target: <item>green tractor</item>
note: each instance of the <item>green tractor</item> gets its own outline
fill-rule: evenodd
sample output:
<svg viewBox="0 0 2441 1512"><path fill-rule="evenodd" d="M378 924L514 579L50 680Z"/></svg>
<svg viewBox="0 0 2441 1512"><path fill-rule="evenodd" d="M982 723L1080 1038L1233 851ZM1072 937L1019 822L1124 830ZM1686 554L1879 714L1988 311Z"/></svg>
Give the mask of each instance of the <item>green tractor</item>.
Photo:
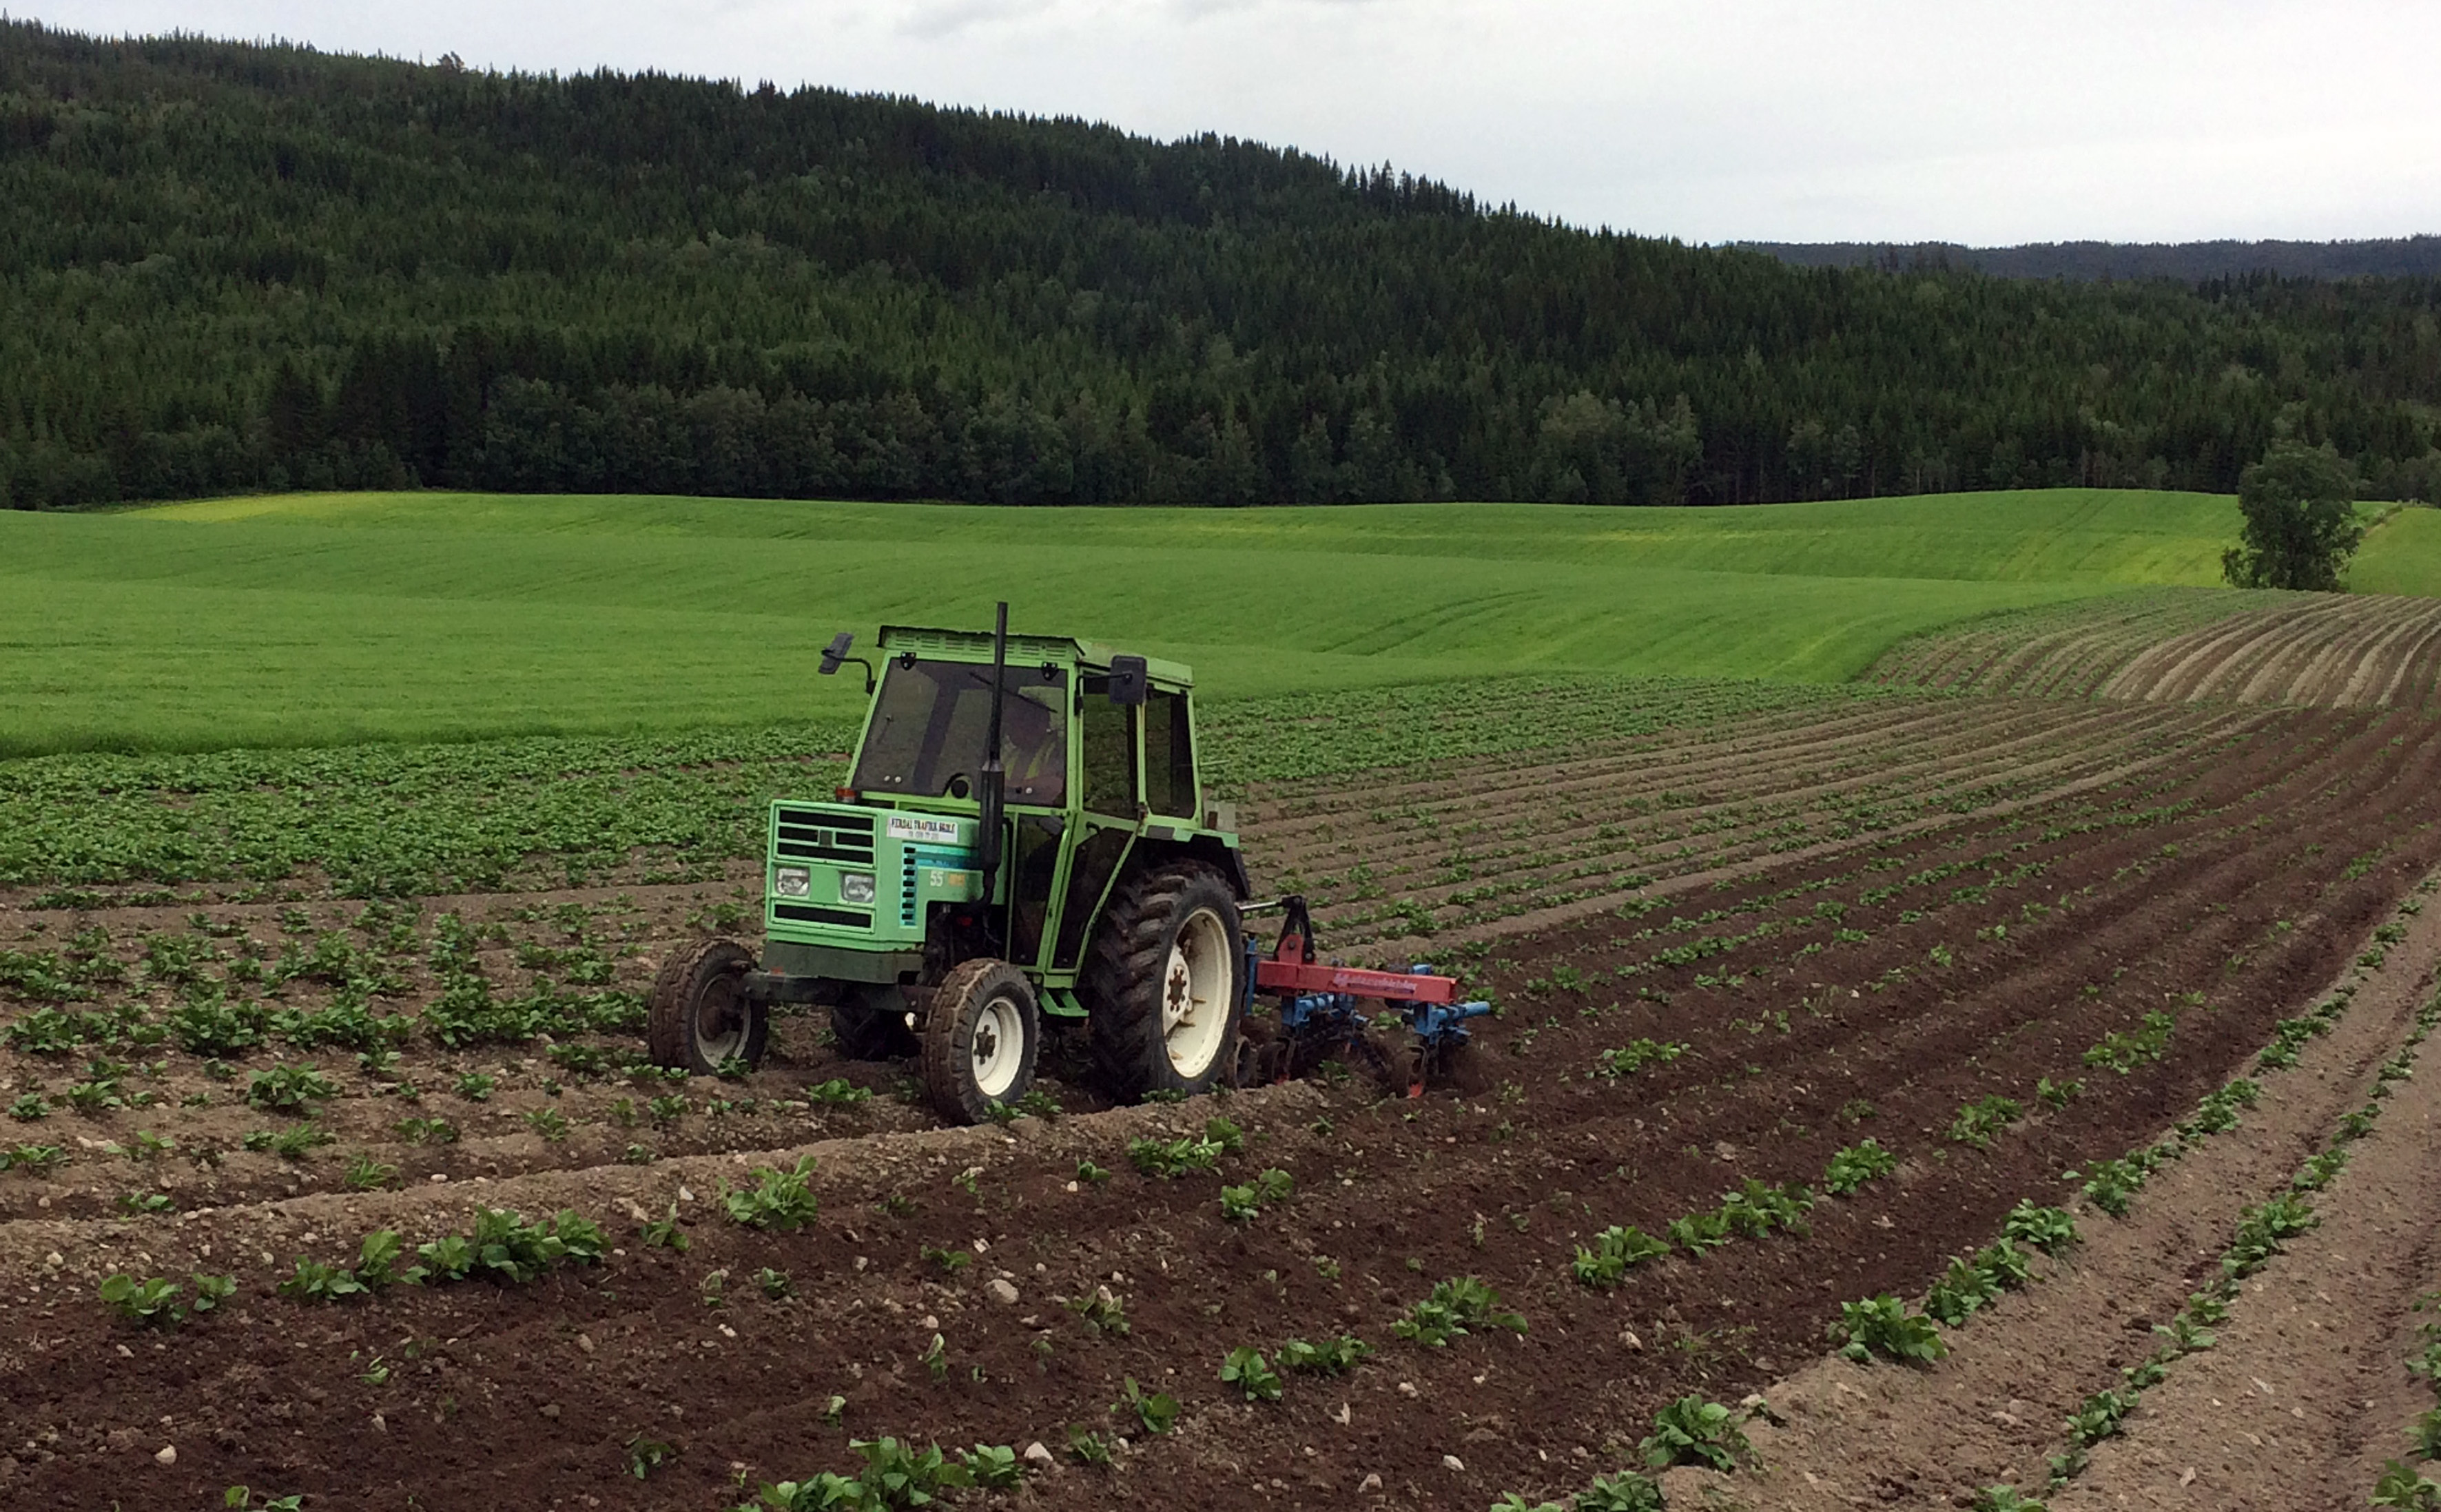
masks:
<svg viewBox="0 0 2441 1512"><path fill-rule="evenodd" d="M853 1058L919 1057L928 1094L945 1118L973 1124L1032 1088L1047 1020L1083 1027L1111 1087L1122 1098L1202 1092L1232 1076L1248 989L1239 907L1249 891L1231 809L1203 796L1188 668L1069 639L1007 635L1004 603L992 634L887 625L880 633L878 673L842 632L823 653L820 673L862 667L871 703L847 783L829 801L780 799L769 811L762 959L732 940L713 939L673 955L658 977L649 1006L650 1051L660 1064L702 1072L762 1059L775 1003L826 1007L839 1051Z"/></svg>

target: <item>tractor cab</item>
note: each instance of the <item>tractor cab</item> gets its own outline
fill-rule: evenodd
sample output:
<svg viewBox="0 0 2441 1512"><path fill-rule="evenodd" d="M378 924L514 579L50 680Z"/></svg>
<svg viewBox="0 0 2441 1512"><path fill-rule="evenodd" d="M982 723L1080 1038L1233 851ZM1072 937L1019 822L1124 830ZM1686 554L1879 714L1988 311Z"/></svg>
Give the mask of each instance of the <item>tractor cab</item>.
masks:
<svg viewBox="0 0 2441 1512"><path fill-rule="evenodd" d="M711 941L671 959L656 984L650 1015L654 1054L664 1064L710 1071L731 1058L756 1063L767 1043L771 1003L826 1006L838 1049L855 1058L919 1055L931 1097L948 1117L972 1123L1030 1089L1045 1021L1082 1027L1119 1095L1204 1091L1230 1073L1244 996L1239 910L1247 887L1230 807L1208 801L1201 780L1189 668L1072 639L1006 634L1005 606L993 633L886 625L871 661L842 633L823 655L823 674L861 667L871 703L846 783L828 799L779 799L769 809L763 945L758 958L735 942Z"/></svg>

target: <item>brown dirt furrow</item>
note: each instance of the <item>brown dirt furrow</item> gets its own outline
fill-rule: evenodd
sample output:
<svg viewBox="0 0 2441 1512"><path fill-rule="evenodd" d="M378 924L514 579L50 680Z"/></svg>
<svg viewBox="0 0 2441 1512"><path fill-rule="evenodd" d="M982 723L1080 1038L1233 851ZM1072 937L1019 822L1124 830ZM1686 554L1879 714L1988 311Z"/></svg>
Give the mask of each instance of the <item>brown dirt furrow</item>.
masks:
<svg viewBox="0 0 2441 1512"><path fill-rule="evenodd" d="M2351 706L2364 701L2348 693L2352 684L2366 683L2398 657L2398 646L2425 626L2435 604L2405 598L2378 599L2365 598L2351 600L2357 624L2350 634L2329 639L2301 667L2295 666L2279 695L2280 701L2333 707Z"/></svg>
<svg viewBox="0 0 2441 1512"><path fill-rule="evenodd" d="M1437 858L1486 830L1506 812L1521 811L1546 823L1546 834L1595 836L1623 858L1665 830L1680 835L1717 824L1716 815L1756 815L1755 825L1810 810L1826 798L1886 795L1923 801L1943 792L1954 778L1998 774L1977 786L2026 783L2081 766L2101 767L2126 761L2126 752L2192 724L2192 716L2135 721L2115 712L2059 709L2035 735L1967 746L1955 735L1913 761L1895 756L1863 774L1830 782L1814 765L1765 767L1744 774L1737 801L1688 806L1669 802L1681 780L1666 774L1588 784L1553 778L1515 783L1504 809L1452 802L1416 811L1373 809L1355 826L1342 814L1325 847L1275 847L1269 827L1250 828L1251 864L1265 873L1311 873L1344 855L1387 873L1419 856ZM1589 812L1569 801L1589 796L1604 803ZM2042 760L2026 760L2028 748L2059 748ZM1713 833L1715 844L1727 844L1735 836ZM1773 778L1794 779L1794 785L1774 787ZM1410 897L1431 896L1409 887ZM1445 818L1465 821L1443 828Z"/></svg>
<svg viewBox="0 0 2441 1512"><path fill-rule="evenodd" d="M1600 842L1596 852L1620 847L1597 864L1564 855L1550 865L1506 873L1477 872L1464 881L1419 888L1410 883L1401 888L1401 905L1474 909L1488 880L1501 884L1504 897L1538 884L1551 894L1579 896L1545 905L1539 914L1546 919L1591 897L1656 896L1687 887L1686 876L1718 880L1782 857L1828 855L1900 833L1957 806L1939 786L1895 796L1908 814L1862 821L1850 810L1832 811L1834 838L1808 840L1791 833L1784 810L1756 817L1749 822L1720 822L1711 812L1696 811L1673 817L1691 827L1705 826L1701 850L1675 839L1687 831L1665 831L1661 836L1618 825L1617 840ZM2104 750L2020 765L2003 782L1978 786L1973 795L1976 806L1987 808L2003 798L2028 802L2143 768L2146 764ZM1317 908L1316 919L1332 927L1332 940L1375 949L1372 925L1383 916L1396 923L1412 918L1406 911L1384 913L1361 902ZM1470 920L1464 912L1433 931L1437 940L1468 940L1505 929L1505 921Z"/></svg>
<svg viewBox="0 0 2441 1512"><path fill-rule="evenodd" d="M1700 1498L1706 1482L1730 1503L1761 1512L1812 1512L1868 1504L1960 1505L1980 1486L2006 1483L2036 1495L2071 1410L2152 1350L2151 1325L2168 1320L2213 1268L2244 1206L2279 1190L2345 1112L2362 1103L2378 1063L2396 1049L2428 994L2441 948L2441 918L2428 910L2380 967L2363 977L2337 1031L2307 1045L2298 1068L2263 1077L2264 1095L2238 1126L2154 1175L2124 1220L2081 1209L2083 1242L2049 1269L2046 1279L1948 1335L1952 1353L1928 1368L1858 1365L1833 1356L1771 1384L1763 1394L1786 1423L1751 1427L1761 1467L1727 1478L1680 1473L1678 1489ZM2127 1506L2333 1508L2358 1500L2369 1477L2345 1495L2354 1465L2299 1453L2316 1425L2298 1423L2290 1410L2317 1405L2289 1370L2272 1365L2284 1385L2264 1398L2228 1362L2245 1329L2220 1328L2223 1348L2184 1358L2129 1419L2126 1444L2105 1444L2086 1476L2047 1499L2054 1509ZM2381 1271L2392 1287L2362 1311L2378 1335L2395 1328L2405 1269L2360 1244L2351 1272ZM2194 1431L2148 1440L2141 1424L2169 1400L2204 1394L2183 1422ZM2266 1493L2289 1475L2268 1467L2286 1453L2316 1491L2302 1501ZM2353 1388L2319 1405L2336 1418L2372 1394ZM2158 1494L2132 1502L2116 1467L2124 1463ZM2282 1260L2246 1293L2249 1311L2268 1294ZM2391 1359L2352 1360L2365 1374L2404 1375ZM2428 1170L2411 1207L2420 1213L2432 1207ZM2282 1448L2257 1449L2244 1434L2274 1432ZM2342 1331L2324 1342L2335 1357L2358 1336ZM2384 1215L2395 1233L2406 1209Z"/></svg>
<svg viewBox="0 0 2441 1512"><path fill-rule="evenodd" d="M2333 705L2361 705L2389 702L2377 689L2385 690L2414 662L2423 645L2441 630L2441 603L2401 600L2387 633L2352 662L2342 662L2327 669L2320 682L2307 688L2302 700Z"/></svg>
<svg viewBox="0 0 2441 1512"><path fill-rule="evenodd" d="M1621 852L1654 830L1684 831L1715 823L1715 816L1793 812L1818 797L1910 793L1925 786L1923 776L1959 770L1972 758L1954 730L1938 741L1903 746L1885 762L1869 764L1862 756L1832 765L1811 758L1754 757L1756 765L1725 777L1718 771L1698 783L1682 770L1640 768L1632 755L1618 770L1591 779L1578 772L1527 770L1509 774L1499 789L1475 799L1444 799L1430 803L1350 805L1333 815L1328 826L1307 825L1282 836L1268 822L1248 826L1264 868L1311 871L1347 856L1365 860L1381 870L1419 855L1437 855L1451 847L1519 846L1570 836L1622 839Z"/></svg>
<svg viewBox="0 0 2441 1512"><path fill-rule="evenodd" d="M2130 700L2184 698L2189 679L2254 638L2269 633L2275 614L2258 613L2244 615L2154 643L2141 652L2103 687L2102 697Z"/></svg>
<svg viewBox="0 0 2441 1512"><path fill-rule="evenodd" d="M2328 604L2310 604L2259 617L2251 626L2224 639L2221 645L2209 649L2199 647L2197 655L2172 669L2153 696L2191 702L2233 697L2246 677L2265 662L2277 657L2299 637L2310 634L2331 621L2336 612Z"/></svg>
<svg viewBox="0 0 2441 1512"><path fill-rule="evenodd" d="M2421 707L2428 701L2433 680L2432 670L2436 657L2441 657L2441 616L2428 617L2412 642L2384 664L2358 669L2361 681L2351 678L2347 694L2357 703L2396 707Z"/></svg>
<svg viewBox="0 0 2441 1512"><path fill-rule="evenodd" d="M2351 1144L2347 1168L2314 1201L2321 1223L2243 1287L2213 1350L2183 1357L2123 1423L2122 1435L2095 1447L2089 1469L2050 1501L2057 1512L2223 1505L2274 1512L2310 1512L2364 1503L2386 1461L2407 1458L2403 1428L2433 1405L2433 1391L2403 1369L2424 1347L2415 1303L2441 1290L2441 1182L2434 1179L2433 1152L2441 1147L2441 1082L2428 1072L2397 1084L2371 1135Z"/></svg>
<svg viewBox="0 0 2441 1512"><path fill-rule="evenodd" d="M1736 829L1828 807L1826 813L1844 816L1877 800L1923 801L1985 771L2000 770L2003 782L2020 782L2069 766L2107 765L2150 732L2141 727L2116 738L2068 747L2044 761L2018 758L2028 742L2001 743L1987 765L1954 744L1915 761L1894 757L1889 765L1835 782L1810 766L1751 772L1735 789L1740 797L1724 801L1708 788L1694 802L1667 775L1583 785L1554 781L1519 783L1514 806L1503 811L1454 803L1422 810L1372 811L1355 826L1345 819L1323 845L1275 849L1267 833L1251 859L1257 871L1311 873L1344 860L1362 860L1383 874L1395 874L1403 862L1439 858L1457 849L1484 858L1561 841L1564 851L1591 843L1627 858L1640 847L1702 832L1717 846L1734 843ZM1523 814L1519 822L1502 824L1509 812ZM1409 886L1410 896L1429 896Z"/></svg>
<svg viewBox="0 0 2441 1512"><path fill-rule="evenodd" d="M1656 759L1654 752L1628 749L1592 759L1510 769L1503 777L1524 770L1529 781L1504 783L1492 792L1412 794L1393 780L1376 795L1368 776L1351 778L1353 796L1331 811L1331 818L1360 807L1414 806L1424 812L1456 811L1492 818L1546 807L1546 796L1611 792L1623 778L1659 793L1751 794L1756 781L1786 774L1871 772L1897 776L1909 767L1935 766L1967 749L1990 749L1998 758L2029 747L2076 741L2094 729L2108 729L2114 737L2140 738L2163 723L2096 717L2094 709L2028 702L2005 706L2033 711L2023 718L1990 717L1985 706L1934 705L1920 718L1864 731L1700 752L1697 760ZM1267 834L1287 838L1322 824L1261 813Z"/></svg>
<svg viewBox="0 0 2441 1512"><path fill-rule="evenodd" d="M2389 617L2378 603L2351 605L2353 612L2323 614L2300 625L2295 632L2263 647L2263 656L2251 667L2230 666L2212 681L2213 695L2241 702L2321 702L2302 695L2329 665L2342 660L2355 666L2388 627Z"/></svg>
<svg viewBox="0 0 2441 1512"><path fill-rule="evenodd" d="M1735 715L1707 722L1691 721L1648 731L1635 731L1618 736L1618 743L1673 753L1739 749L1795 730L1801 738L1821 738L1845 729L1870 731L1892 720L1918 716L1932 701L1894 693ZM1422 798L1453 790L1518 765L1542 765L1568 759L1549 747L1534 747L1520 750L1384 769L1399 772L1404 797ZM1283 803L1345 801L1348 775L1343 772L1322 777L1292 779L1259 783L1246 801Z"/></svg>
<svg viewBox="0 0 2441 1512"><path fill-rule="evenodd" d="M2109 640L2103 631L2070 626L2030 641L2026 646L1998 659L1996 678L1977 678L1975 685L1995 692L2034 692L2050 696L2053 690L2042 684L2067 676L2104 676L2114 664L2113 656L2132 653L2135 643Z"/></svg>
<svg viewBox="0 0 2441 1512"><path fill-rule="evenodd" d="M1387 768L1336 780L1327 798L1258 785L1243 801L1244 816L1274 837L1290 837L1306 829L1326 828L1335 816L1365 806L1484 802L1488 784L1498 797L1505 778L1519 771L1532 772L1535 785L1615 777L1625 772L1641 772L1681 783L1741 771L1770 756L1832 758L1924 738L1954 738L1962 717L1946 700L1876 699L1862 711L1802 724L1779 724L1763 732L1741 730L1673 743L1636 736L1586 754L1538 751L1511 759L1465 764L1435 764L1426 777L1413 768ZM2030 724L2058 719L2056 714L2036 714Z"/></svg>
<svg viewBox="0 0 2441 1512"><path fill-rule="evenodd" d="M1419 952L1446 951L1451 945L1556 927L1612 910L1630 898L1691 894L1782 866L1832 858L1865 846L1941 828L1951 821L1951 816L1936 814L1871 833L1686 873L1640 888L1619 890L1523 913L1495 923L1437 932L1433 937L1394 937L1372 942L1368 948L1383 960ZM2174 763L2176 756L2162 753L2076 778L2042 792L2004 801L1983 812L2004 816L2089 792ZM2219 723L2199 737L2245 728L2251 720L2243 718Z"/></svg>

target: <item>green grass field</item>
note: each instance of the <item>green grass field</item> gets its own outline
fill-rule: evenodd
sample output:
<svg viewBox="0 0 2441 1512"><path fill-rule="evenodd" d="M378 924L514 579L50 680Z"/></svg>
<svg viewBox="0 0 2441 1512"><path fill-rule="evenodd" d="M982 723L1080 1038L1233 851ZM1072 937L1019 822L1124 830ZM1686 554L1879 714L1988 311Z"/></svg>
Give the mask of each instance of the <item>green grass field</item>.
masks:
<svg viewBox="0 0 2441 1512"><path fill-rule="evenodd" d="M2441 510L2408 507L2369 531L2347 574L2347 585L2354 592L2441 597Z"/></svg>
<svg viewBox="0 0 2441 1512"><path fill-rule="evenodd" d="M1671 675L1833 683L1854 675L1897 638L1979 614L2161 584L2211 585L2237 523L2233 500L2206 495L2054 490L1709 511L1460 505L1319 509L1064 511L635 497L374 495L243 498L97 515L0 515L0 754L670 729L852 713L859 689L812 675L814 654L834 631L891 621L981 624L1003 595L1020 630L1074 632L1189 660L1214 698L1510 674ZM2378 531L2358 571L2390 584L2441 580L2441 537L2418 534L2427 512L2412 512Z"/></svg>

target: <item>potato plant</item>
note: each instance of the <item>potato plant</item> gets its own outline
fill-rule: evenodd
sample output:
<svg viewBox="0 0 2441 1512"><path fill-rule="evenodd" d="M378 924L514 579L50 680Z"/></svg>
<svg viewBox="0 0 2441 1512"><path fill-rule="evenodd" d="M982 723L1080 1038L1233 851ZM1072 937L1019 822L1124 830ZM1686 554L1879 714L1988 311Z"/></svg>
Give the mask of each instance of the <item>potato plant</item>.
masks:
<svg viewBox="0 0 2441 1512"><path fill-rule="evenodd" d="M1571 1264L1572 1272L1581 1285L1599 1289L1608 1289L1618 1285L1630 1269L1649 1259L1658 1258L1673 1252L1670 1242L1649 1235L1634 1226L1613 1226L1596 1234L1592 1246L1579 1246Z"/></svg>
<svg viewBox="0 0 2441 1512"><path fill-rule="evenodd" d="M1220 1201L1221 1215L1230 1222L1249 1222L1262 1208L1286 1200L1293 1189L1293 1179L1287 1171L1274 1168L1264 1171L1250 1184L1222 1187Z"/></svg>
<svg viewBox="0 0 2441 1512"><path fill-rule="evenodd" d="M1240 1346L1230 1350L1220 1367L1219 1377L1223 1384L1237 1386L1247 1401L1278 1401L1283 1394L1283 1386L1278 1374L1257 1349L1250 1346Z"/></svg>
<svg viewBox="0 0 2441 1512"><path fill-rule="evenodd" d="M1605 1050L1599 1053L1595 1067L1587 1074L1589 1079L1598 1078L1614 1080L1632 1075L1650 1065L1668 1064L1686 1053L1691 1047L1684 1042L1662 1042L1639 1036L1625 1046Z"/></svg>
<svg viewBox="0 0 2441 1512"><path fill-rule="evenodd" d="M1752 1446L1741 1429L1739 1415L1733 1409L1690 1395L1677 1399L1655 1412L1653 1431L1638 1446L1647 1466L1658 1469L1683 1465L1702 1467L1725 1472L1733 1471L1752 1453Z"/></svg>
<svg viewBox="0 0 2441 1512"><path fill-rule="evenodd" d="M2062 1209L2036 1206L2023 1198L2010 1212L2004 1223L2003 1235L2017 1243L2030 1245L2052 1255L2079 1241L2073 1218Z"/></svg>
<svg viewBox="0 0 2441 1512"><path fill-rule="evenodd" d="M1851 1196L1868 1182L1889 1175L1897 1169L1897 1158L1869 1136L1854 1145L1845 1147L1835 1153L1827 1164L1823 1179L1824 1190L1837 1196Z"/></svg>
<svg viewBox="0 0 2441 1512"><path fill-rule="evenodd" d="M184 1288L161 1277L139 1279L128 1273L115 1272L99 1284L99 1297L128 1322L159 1329L172 1328L195 1316L211 1311L235 1293L234 1278L197 1273L190 1276L196 1295L190 1304L181 1300Z"/></svg>
<svg viewBox="0 0 2441 1512"><path fill-rule="evenodd" d="M2023 1107L2014 1100L1995 1093L1962 1107L1946 1132L1950 1140L1980 1149L1988 1149L1996 1137L2022 1117Z"/></svg>
<svg viewBox="0 0 2441 1512"><path fill-rule="evenodd" d="M756 1186L732 1191L724 1184L719 1199L732 1220L752 1228L794 1232L813 1222L819 1214L819 1201L810 1192L808 1182L814 1168L814 1158L808 1155L786 1171L768 1167L755 1169Z"/></svg>
<svg viewBox="0 0 2441 1512"><path fill-rule="evenodd" d="M1451 1339L1467 1335L1473 1327L1494 1325L1523 1334L1528 1325L1521 1313L1500 1310L1497 1290L1474 1276L1446 1279L1437 1284L1427 1298L1414 1305L1391 1325L1396 1336L1432 1347L1444 1347Z"/></svg>
<svg viewBox="0 0 2441 1512"><path fill-rule="evenodd" d="M1948 1350L1930 1317L1909 1313L1896 1296L1885 1294L1862 1301L1841 1304L1841 1317L1830 1325L1830 1334L1843 1356L1863 1364L1878 1357L1902 1361L1929 1362L1944 1356Z"/></svg>
<svg viewBox="0 0 2441 1512"><path fill-rule="evenodd" d="M1333 1377L1343 1376L1372 1354L1371 1346L1354 1336L1341 1336L1316 1345L1299 1338L1286 1341L1277 1351L1279 1366L1294 1373Z"/></svg>
<svg viewBox="0 0 2441 1512"><path fill-rule="evenodd" d="M1123 1401L1112 1410L1123 1408L1132 1411L1146 1432L1157 1435L1168 1433L1181 1413L1181 1405L1173 1395L1162 1392L1145 1393L1131 1375L1124 1377Z"/></svg>
<svg viewBox="0 0 2441 1512"><path fill-rule="evenodd" d="M251 1074L244 1094L246 1104L259 1109L300 1115L310 1110L311 1105L336 1095L339 1089L312 1065L283 1064Z"/></svg>

